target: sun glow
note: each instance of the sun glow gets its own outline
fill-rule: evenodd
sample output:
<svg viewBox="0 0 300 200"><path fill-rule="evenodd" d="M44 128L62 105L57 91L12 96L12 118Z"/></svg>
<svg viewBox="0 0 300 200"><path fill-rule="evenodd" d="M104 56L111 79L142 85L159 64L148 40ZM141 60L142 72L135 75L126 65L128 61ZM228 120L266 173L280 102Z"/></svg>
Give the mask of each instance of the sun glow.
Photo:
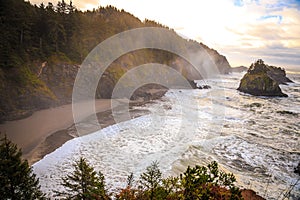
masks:
<svg viewBox="0 0 300 200"><path fill-rule="evenodd" d="M91 10L95 9L95 5L91 4L85 4L85 7L81 9L85 11L87 10Z"/></svg>

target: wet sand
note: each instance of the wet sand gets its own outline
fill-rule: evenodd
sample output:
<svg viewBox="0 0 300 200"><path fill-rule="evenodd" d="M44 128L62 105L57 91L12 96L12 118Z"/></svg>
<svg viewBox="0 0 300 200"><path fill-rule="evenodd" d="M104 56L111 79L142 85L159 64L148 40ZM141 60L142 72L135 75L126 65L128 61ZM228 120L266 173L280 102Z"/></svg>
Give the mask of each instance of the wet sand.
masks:
<svg viewBox="0 0 300 200"><path fill-rule="evenodd" d="M46 155L54 151L58 148L62 146L63 144L69 140L73 139L74 137L78 137L75 125L73 123L70 127L57 131L53 133L46 137L47 138L43 141L28 153L23 155L24 158L28 160L29 164L33 164L38 161L40 160ZM112 116L111 112L111 108L107 110L102 112L97 113L97 117L102 129L115 123Z"/></svg>
<svg viewBox="0 0 300 200"><path fill-rule="evenodd" d="M47 109L34 112L33 115L21 120L8 121L0 125L0 133L6 134L8 138L20 148L22 149L23 157L28 160L31 165L64 144L67 141L75 137L78 137L76 128L74 122L72 107L72 104L68 104L61 106ZM157 89L148 91L152 99L125 100L126 99L101 99L95 100L95 110L90 110L88 106L90 102L85 102L78 104L81 106L79 114L77 117L77 122L82 122L85 129L87 126L87 133L94 132L95 130L89 130L89 124L95 124L95 120L97 120L101 127L101 129L116 123L147 114L150 112L146 109L141 109L141 106L152 102L152 100L158 99L166 93L167 89ZM118 121L115 121L112 113L112 109L118 109L119 107L121 112L128 107L130 115L122 117L122 112L118 114ZM88 116L96 112L97 119L92 119ZM139 109L134 108L137 105Z"/></svg>
<svg viewBox="0 0 300 200"><path fill-rule="evenodd" d="M5 133L12 142L18 145L18 147L22 149L23 157L28 160L29 164L33 164L41 159L46 155L54 151L68 141L78 136L76 128L74 124L72 112L72 104L62 106L43 110L35 112L33 115L27 118L19 120L5 122L4 124L0 124L0 129L1 133ZM116 123L112 113L112 105L115 108L124 106L126 102L117 99L118 103L113 105L110 99L102 99L100 100L96 100L95 104L96 114L98 122L102 128L112 125ZM139 117L150 112L145 109L134 109L133 106L137 106L141 107L150 101L130 101L129 107L130 117L131 118ZM89 116L89 112L82 114L81 118L83 119L85 127L88 123L94 124L94 122Z"/></svg>
<svg viewBox="0 0 300 200"><path fill-rule="evenodd" d="M33 113L31 116L24 119L12 121L5 122L4 124L0 124L0 132L6 134L9 139L14 143L18 145L22 150L24 158L28 158L31 152L33 151L46 140L46 138L52 139L52 146L58 148L55 146L60 146L66 141L73 137L68 134L63 134L65 129L69 128L74 123L73 119L72 108L72 104L70 104L38 111ZM97 113L106 111L111 110L111 99L101 99L95 101L95 109ZM88 117L89 113L83 113L83 118ZM53 138L56 138L57 142L53 140Z"/></svg>

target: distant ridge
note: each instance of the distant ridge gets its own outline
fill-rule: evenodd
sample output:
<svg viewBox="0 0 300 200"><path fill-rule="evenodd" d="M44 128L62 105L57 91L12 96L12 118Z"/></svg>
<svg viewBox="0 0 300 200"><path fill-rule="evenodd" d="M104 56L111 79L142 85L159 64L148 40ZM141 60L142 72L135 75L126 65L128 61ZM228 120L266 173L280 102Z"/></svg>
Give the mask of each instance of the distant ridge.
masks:
<svg viewBox="0 0 300 200"><path fill-rule="evenodd" d="M239 67L235 67L231 68L231 72L238 72L238 73L247 71L248 69L248 67L244 66L237 66Z"/></svg>

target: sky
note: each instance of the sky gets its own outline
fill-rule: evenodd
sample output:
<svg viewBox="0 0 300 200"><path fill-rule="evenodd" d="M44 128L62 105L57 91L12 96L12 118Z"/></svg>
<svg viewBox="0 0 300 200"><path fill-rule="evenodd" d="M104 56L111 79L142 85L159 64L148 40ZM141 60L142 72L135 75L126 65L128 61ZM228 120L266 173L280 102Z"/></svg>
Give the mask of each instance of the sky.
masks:
<svg viewBox="0 0 300 200"><path fill-rule="evenodd" d="M300 0L195 0L73 0L73 4L79 9L84 10L96 8L102 6L112 5L131 13L143 21L145 18L156 21L169 27L174 29L177 33L203 43L216 50L227 58L232 67L243 65L248 66L257 59L261 58L268 64L283 67L291 71L300 71ZM57 3L57 0L30 0L31 3L36 4L51 2Z"/></svg>

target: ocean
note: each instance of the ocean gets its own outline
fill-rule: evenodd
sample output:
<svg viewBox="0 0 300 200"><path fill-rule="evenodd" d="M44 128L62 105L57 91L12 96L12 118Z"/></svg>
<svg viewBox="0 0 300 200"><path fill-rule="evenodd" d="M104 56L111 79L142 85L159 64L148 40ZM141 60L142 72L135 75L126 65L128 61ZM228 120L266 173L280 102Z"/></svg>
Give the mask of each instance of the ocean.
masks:
<svg viewBox="0 0 300 200"><path fill-rule="evenodd" d="M244 73L233 73L228 75L222 75L213 79L197 81L199 85L210 85L211 89L170 90L159 100L134 109L146 109L151 112L131 120L113 125L88 135L72 139L33 165L34 172L40 180L42 190L52 196L52 191L61 189L60 182L62 177L73 170L73 162L82 156L86 158L90 164L105 175L107 186L111 191L125 187L127 177L133 171L136 181L142 171L154 161L158 161L164 177L176 176L185 171L188 165L206 165L212 161L217 161L222 170L233 173L237 179L237 185L243 188L251 189L267 199L280 199L294 186L290 195L290 199L300 199L300 176L293 172L300 160L300 74L287 74L294 82L287 85L280 85L283 92L288 94L289 98L277 98L257 97L241 93L236 90Z"/></svg>

